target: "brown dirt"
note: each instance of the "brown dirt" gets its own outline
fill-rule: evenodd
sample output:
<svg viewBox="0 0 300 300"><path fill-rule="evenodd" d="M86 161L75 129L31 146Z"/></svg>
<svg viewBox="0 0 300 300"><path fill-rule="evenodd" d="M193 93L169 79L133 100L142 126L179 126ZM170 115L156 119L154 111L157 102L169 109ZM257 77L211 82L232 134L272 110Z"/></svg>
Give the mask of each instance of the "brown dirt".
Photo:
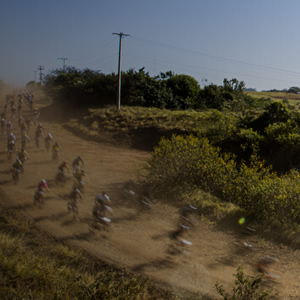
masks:
<svg viewBox="0 0 300 300"><path fill-rule="evenodd" d="M25 164L25 173L20 175L20 182L16 185L11 181L10 166L6 159L4 135L0 139L0 160L2 168L0 175L0 188L5 195L5 199L1 199L4 206L15 211L20 211L30 217L41 229L61 240L81 248L104 260L138 273L146 274L166 288L170 288L180 295L184 289L219 299L214 286L216 282L228 289L232 288L235 273L238 265L243 265L246 275L256 275L254 264L261 255L273 255L280 259L275 268L282 273L280 279L266 281L267 286L277 289L280 293L280 299L300 299L300 266L299 257L300 251L291 249L282 245L267 242L254 235L250 236L238 235L233 232L225 231L198 219L195 228L186 238L194 243L189 249L178 255L168 253L174 243L168 238L177 221L177 209L170 205L160 203L157 198L151 211L139 213L135 203L122 195L122 185L129 179L135 179L149 158L151 153L84 140L65 130L57 120L51 122L48 117L43 123L46 133L51 132L63 149L59 155L60 161L65 160L70 163L78 154L83 157L88 179L79 209L79 219L75 220L67 212L67 204L66 195L71 191L72 183L71 173L69 174L70 180L63 186L57 185L54 180L57 170L57 165L51 161L51 154L46 152L43 143L38 150L32 142L28 149L30 158ZM92 231L90 226L91 214L95 196L104 189L112 198L114 213L113 222L107 231ZM50 190L46 195L44 207L38 208L33 205L33 194L36 184L43 178L48 181ZM251 243L253 247L243 247L243 242ZM16 123L14 133L20 138ZM33 141L33 129L30 134Z"/></svg>

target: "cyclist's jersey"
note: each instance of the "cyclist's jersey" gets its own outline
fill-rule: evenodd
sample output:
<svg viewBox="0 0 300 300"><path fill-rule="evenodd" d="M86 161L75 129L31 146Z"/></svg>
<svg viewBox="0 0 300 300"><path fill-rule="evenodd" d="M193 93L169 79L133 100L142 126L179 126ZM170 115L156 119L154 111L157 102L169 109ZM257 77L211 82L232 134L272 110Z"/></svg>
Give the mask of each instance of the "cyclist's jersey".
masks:
<svg viewBox="0 0 300 300"><path fill-rule="evenodd" d="M61 148L57 145L53 145L53 148L52 148L54 152L58 152L60 149Z"/></svg>
<svg viewBox="0 0 300 300"><path fill-rule="evenodd" d="M47 188L47 185L45 183L41 182L37 185L36 189L37 191L41 191L45 188Z"/></svg>

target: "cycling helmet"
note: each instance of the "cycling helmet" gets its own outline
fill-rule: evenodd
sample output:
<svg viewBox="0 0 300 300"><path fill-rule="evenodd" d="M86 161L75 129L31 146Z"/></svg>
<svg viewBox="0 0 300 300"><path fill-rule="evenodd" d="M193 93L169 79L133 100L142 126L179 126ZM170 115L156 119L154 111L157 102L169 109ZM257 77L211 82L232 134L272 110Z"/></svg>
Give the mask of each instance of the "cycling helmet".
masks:
<svg viewBox="0 0 300 300"><path fill-rule="evenodd" d="M42 183L47 184L46 180L44 179L41 180Z"/></svg>

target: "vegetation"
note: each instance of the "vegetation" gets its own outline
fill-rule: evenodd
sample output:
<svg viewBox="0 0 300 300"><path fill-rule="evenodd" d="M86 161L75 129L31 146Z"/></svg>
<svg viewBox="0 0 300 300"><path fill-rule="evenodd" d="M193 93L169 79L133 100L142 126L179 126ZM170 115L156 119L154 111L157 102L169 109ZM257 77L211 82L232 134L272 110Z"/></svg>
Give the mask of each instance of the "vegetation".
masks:
<svg viewBox="0 0 300 300"><path fill-rule="evenodd" d="M90 257L87 253L54 240L38 229L28 220L16 215L10 211L4 210L0 206L0 268L1 278L0 283L1 299L124 299L176 299L173 295L159 289L150 281L140 276L135 276L122 270L102 262L94 257Z"/></svg>
<svg viewBox="0 0 300 300"><path fill-rule="evenodd" d="M248 215L269 227L273 225L288 226L294 229L297 235L300 231L300 204L298 200L300 189L300 173L294 169L280 177L253 153L248 164L244 162L238 164L234 156L221 152L220 148L213 147L206 138L200 139L192 135L184 136L173 135L171 139L163 138L154 150L148 167L147 179L158 191L180 197L185 190L201 189L214 195L226 202L234 203L246 211ZM189 200L195 205L201 206L202 199L194 199Z"/></svg>
<svg viewBox="0 0 300 300"><path fill-rule="evenodd" d="M237 279L235 279L235 285L230 293L226 292L223 287L223 286L216 283L216 288L218 293L223 296L224 300L265 300L270 299L277 294L271 290L266 290L262 288L263 275L258 275L253 278L245 277L243 270L240 265L237 269L237 273L233 276Z"/></svg>
<svg viewBox="0 0 300 300"><path fill-rule="evenodd" d="M228 107L234 110L238 110L250 107L254 107L261 104L259 99L250 96L242 91L246 84L235 79L224 79L223 87L212 84L208 85L201 89L198 83L193 77L183 74L175 74L171 71L152 77L143 68L137 71L132 69L122 73L122 105L152 107L171 109L196 109L211 108L220 109ZM117 77L114 73L107 75L89 69L81 70L70 67L65 70L55 70L46 76L44 88L49 95L53 96L54 101L68 103L73 105L88 106L94 105L99 106L111 105L115 103L117 98Z"/></svg>
<svg viewBox="0 0 300 300"><path fill-rule="evenodd" d="M155 187L155 192L166 193L189 202L200 208L206 207L218 208L212 213L223 216L233 207L243 210L245 216L258 221L267 228L288 228L290 236L297 237L300 231L300 205L298 200L300 188L300 174L297 169L300 163L298 156L300 143L300 116L297 111L299 96L297 86L288 90L259 93L254 91L245 92L245 83L236 79L224 79L222 86L211 84L201 87L193 77L182 74L175 74L171 71L152 77L143 68L137 71L132 69L122 74L122 109L118 111L113 107L117 97L117 77L114 73L106 75L96 71L67 68L67 71L55 70L46 77L43 89L53 97L55 103L76 106L87 112L82 118L69 120L66 126L74 131L82 133L88 138L103 139L103 135L109 133L132 141L150 130L155 139L149 146L153 153L146 170L145 181ZM4 216L0 222L1 244L0 266L2 274L6 274L0 287L9 298L41 297L49 299L66 298L124 298L166 298L164 292L152 288L151 283L111 267L101 265L101 273L91 266L88 259L65 245L55 245L49 249L40 242L36 248L26 237L28 224L13 227ZM226 299L267 299L268 293L260 290L261 276L253 279L244 277L242 269L238 269L232 296L217 284L217 291ZM79 260L87 263L78 264ZM210 201L206 201L209 194Z"/></svg>

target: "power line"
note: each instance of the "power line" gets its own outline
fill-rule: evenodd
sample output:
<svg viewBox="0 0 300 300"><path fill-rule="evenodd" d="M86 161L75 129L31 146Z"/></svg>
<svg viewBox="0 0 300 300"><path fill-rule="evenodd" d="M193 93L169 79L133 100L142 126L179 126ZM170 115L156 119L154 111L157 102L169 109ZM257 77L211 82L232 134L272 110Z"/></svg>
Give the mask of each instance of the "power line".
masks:
<svg viewBox="0 0 300 300"><path fill-rule="evenodd" d="M134 39L150 43L169 48L186 52L195 55L203 56L228 62L233 63L245 65L257 68L275 71L279 72L292 73L290 74L300 75L300 72L283 69L266 66L237 60L227 58L209 54L197 51L187 49L174 46L155 41L149 40L142 38L133 36Z"/></svg>

